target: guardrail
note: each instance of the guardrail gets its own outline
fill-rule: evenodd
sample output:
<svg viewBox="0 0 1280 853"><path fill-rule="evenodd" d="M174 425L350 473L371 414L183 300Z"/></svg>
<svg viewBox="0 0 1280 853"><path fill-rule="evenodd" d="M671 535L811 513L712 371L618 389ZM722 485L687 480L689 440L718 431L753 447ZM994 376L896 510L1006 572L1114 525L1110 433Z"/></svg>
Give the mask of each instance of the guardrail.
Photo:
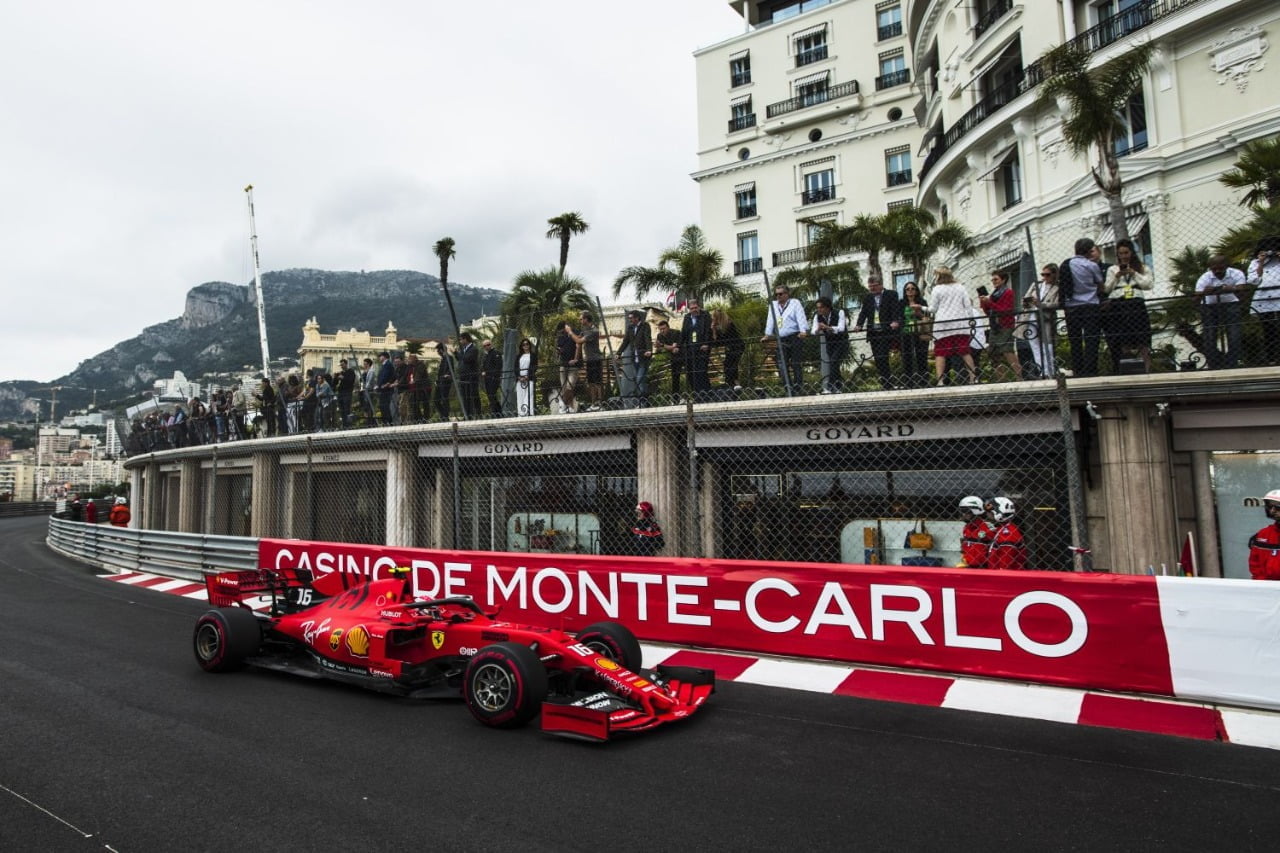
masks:
<svg viewBox="0 0 1280 853"><path fill-rule="evenodd" d="M66 556L112 571L140 571L156 573L171 577L199 581L208 573L224 570L241 570L257 568L259 542L254 538L192 534L150 530L139 530L76 522L51 517L47 542L52 549Z"/></svg>
<svg viewBox="0 0 1280 853"><path fill-rule="evenodd" d="M52 515L56 509L56 503L52 501L36 502L7 502L0 502L0 517L11 517L41 515Z"/></svg>

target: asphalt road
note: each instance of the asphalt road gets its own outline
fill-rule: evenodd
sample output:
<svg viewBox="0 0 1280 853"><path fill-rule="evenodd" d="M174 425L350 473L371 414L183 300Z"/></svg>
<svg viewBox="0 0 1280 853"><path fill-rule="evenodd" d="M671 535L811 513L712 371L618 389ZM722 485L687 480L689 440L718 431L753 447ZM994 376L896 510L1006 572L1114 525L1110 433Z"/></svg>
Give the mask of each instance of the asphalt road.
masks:
<svg viewBox="0 0 1280 853"><path fill-rule="evenodd" d="M493 851L772 850L1275 850L1280 836L1280 751L726 683L694 720L640 737L598 746L551 738L533 729L490 731L474 723L460 702L417 702L263 671L210 676L197 668L190 649L192 627L203 603L99 580L90 568L57 556L43 545L45 519L0 520L0 851L395 850Z"/></svg>

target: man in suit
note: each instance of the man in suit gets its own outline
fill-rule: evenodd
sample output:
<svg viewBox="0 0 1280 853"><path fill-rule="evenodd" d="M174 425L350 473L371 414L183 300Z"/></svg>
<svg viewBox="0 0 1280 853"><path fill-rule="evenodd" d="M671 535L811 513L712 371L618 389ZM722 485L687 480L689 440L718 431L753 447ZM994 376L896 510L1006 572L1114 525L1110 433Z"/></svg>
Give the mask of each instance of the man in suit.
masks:
<svg viewBox="0 0 1280 853"><path fill-rule="evenodd" d="M708 368L712 338L710 316L701 311L699 299L692 298L687 301L688 313L680 330L679 349L685 364L685 371L689 379L690 387L696 399L710 390Z"/></svg>
<svg viewBox="0 0 1280 853"><path fill-rule="evenodd" d="M391 360L389 352L381 352L379 356L379 364L377 379L377 386L379 398L379 407L383 425L391 426L393 422L393 398L396 382L395 368Z"/></svg>
<svg viewBox="0 0 1280 853"><path fill-rule="evenodd" d="M627 324L622 341L617 354L619 369L621 392L624 398L645 399L648 393L647 374L653 354L652 332L645 318L645 313L640 310L630 310L627 315Z"/></svg>
<svg viewBox="0 0 1280 853"><path fill-rule="evenodd" d="M882 387L887 390L892 387L889 358L892 342L899 336L903 320L902 305L895 290L885 290L880 276L872 273L867 280L868 292L862 299L861 310L856 321L854 332L866 332Z"/></svg>
<svg viewBox="0 0 1280 853"><path fill-rule="evenodd" d="M501 388L503 369L503 359L501 353L493 348L492 341L486 340L482 343L483 355L481 365L481 375L486 395L489 401L491 414L499 418L502 414Z"/></svg>
<svg viewBox="0 0 1280 853"><path fill-rule="evenodd" d="M463 331L459 336L461 347L458 355L460 388L465 415L468 420L478 418L480 408L479 390L480 372L480 353L471 334Z"/></svg>

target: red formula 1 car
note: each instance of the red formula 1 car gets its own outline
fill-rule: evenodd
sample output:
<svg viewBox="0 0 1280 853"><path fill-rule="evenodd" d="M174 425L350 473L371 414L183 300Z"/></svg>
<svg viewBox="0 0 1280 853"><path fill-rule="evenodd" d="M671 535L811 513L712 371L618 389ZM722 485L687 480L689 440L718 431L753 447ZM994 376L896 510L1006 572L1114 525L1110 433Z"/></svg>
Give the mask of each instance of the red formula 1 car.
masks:
<svg viewBox="0 0 1280 853"><path fill-rule="evenodd" d="M659 666L654 672L642 670L640 644L626 627L609 621L591 625L573 636L562 631L499 621L467 597L414 601L407 569L394 570L393 577L367 582L342 573L327 574L316 579L305 569L229 571L205 577L211 609L199 618L194 629L194 652L199 665L208 672L223 672L249 665L347 682L414 698L462 697L475 719L494 728L522 726L541 712L543 731L601 741L618 732L638 731L686 718L699 708L714 690L714 672L700 668ZM261 615L248 607L248 600L269 597L270 609Z"/></svg>

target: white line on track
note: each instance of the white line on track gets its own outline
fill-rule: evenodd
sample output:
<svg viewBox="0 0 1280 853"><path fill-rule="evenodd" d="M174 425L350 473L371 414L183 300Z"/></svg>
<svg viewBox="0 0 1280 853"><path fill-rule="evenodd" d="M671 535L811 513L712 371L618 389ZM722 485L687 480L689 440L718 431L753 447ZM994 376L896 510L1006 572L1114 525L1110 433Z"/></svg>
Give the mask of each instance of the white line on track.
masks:
<svg viewBox="0 0 1280 853"><path fill-rule="evenodd" d="M5 792L58 822L87 839L94 837L92 833L88 833L66 820L5 785L0 784L0 790ZM104 844L103 847L114 852L114 848Z"/></svg>

